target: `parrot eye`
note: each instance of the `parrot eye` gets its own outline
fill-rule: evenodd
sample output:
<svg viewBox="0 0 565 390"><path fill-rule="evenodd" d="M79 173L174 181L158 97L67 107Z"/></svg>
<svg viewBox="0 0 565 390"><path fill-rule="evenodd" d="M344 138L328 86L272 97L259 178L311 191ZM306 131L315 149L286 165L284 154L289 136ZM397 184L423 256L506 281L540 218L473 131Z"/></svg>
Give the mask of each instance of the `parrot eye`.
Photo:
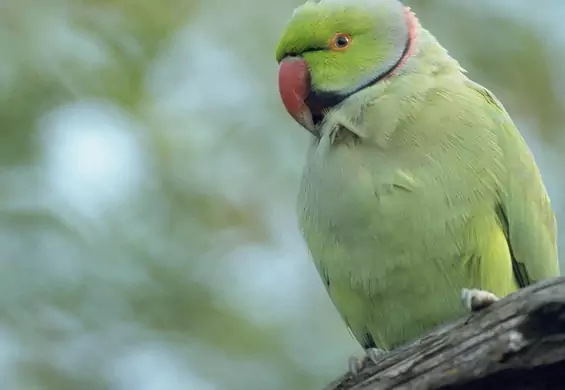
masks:
<svg viewBox="0 0 565 390"><path fill-rule="evenodd" d="M330 46L331 50L335 50L339 51L344 50L348 48L351 42L351 36L347 34L339 33L332 38L330 42Z"/></svg>

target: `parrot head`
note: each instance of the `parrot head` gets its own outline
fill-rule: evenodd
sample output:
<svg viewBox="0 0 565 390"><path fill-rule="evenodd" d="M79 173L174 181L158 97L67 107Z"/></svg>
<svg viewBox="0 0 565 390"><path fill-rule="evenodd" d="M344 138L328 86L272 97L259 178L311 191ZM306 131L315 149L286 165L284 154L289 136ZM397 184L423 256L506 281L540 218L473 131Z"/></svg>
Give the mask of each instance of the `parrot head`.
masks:
<svg viewBox="0 0 565 390"><path fill-rule="evenodd" d="M282 101L289 114L306 129L317 135L317 126L323 119L326 112L346 99L365 88L380 82L394 75L412 54L417 22L413 13L396 0L311 0L296 9L280 39L276 51L276 59L279 64L279 89Z"/></svg>

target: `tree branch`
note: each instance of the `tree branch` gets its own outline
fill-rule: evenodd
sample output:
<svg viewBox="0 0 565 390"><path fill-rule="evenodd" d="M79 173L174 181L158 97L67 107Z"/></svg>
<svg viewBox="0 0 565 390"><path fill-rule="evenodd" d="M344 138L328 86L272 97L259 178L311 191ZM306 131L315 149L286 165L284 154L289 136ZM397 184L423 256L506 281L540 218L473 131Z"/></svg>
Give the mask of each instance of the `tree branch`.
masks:
<svg viewBox="0 0 565 390"><path fill-rule="evenodd" d="M442 389L457 390L490 389L532 390L545 389L565 389L565 277L557 277L519 290L480 312L439 328L416 341L389 353L376 365L366 359L363 370L357 375L346 374L328 386L325 390L369 390Z"/></svg>

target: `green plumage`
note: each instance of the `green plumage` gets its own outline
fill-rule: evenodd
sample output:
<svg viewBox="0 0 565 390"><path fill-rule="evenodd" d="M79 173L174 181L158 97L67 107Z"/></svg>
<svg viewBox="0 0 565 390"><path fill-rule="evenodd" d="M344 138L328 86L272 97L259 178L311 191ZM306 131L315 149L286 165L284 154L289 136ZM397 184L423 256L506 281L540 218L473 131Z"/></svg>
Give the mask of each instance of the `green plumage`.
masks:
<svg viewBox="0 0 565 390"><path fill-rule="evenodd" d="M362 89L327 111L309 150L298 202L301 227L314 261L332 300L356 338L365 348L376 347L389 350L444 322L463 315L465 311L460 301L461 288L477 288L504 296L527 284L558 275L555 220L547 194L530 151L504 108L488 90L468 79L458 65L426 30L416 24L415 52L392 77ZM399 2L390 0L358 0L350 2L323 1L319 4L309 3L304 10L297 10L280 42L277 56L279 60L290 52L305 51L314 88L335 93L353 89L369 75L366 58L374 57L373 70L378 73L389 58L400 58L397 34L404 29L374 25L387 14L387 23L407 23L402 16L390 21L390 14L398 15ZM352 33L351 56L346 52L306 51L310 46L328 41L332 34L346 29L348 25L365 37L356 41L356 33ZM330 28L336 17L339 21L339 31Z"/></svg>

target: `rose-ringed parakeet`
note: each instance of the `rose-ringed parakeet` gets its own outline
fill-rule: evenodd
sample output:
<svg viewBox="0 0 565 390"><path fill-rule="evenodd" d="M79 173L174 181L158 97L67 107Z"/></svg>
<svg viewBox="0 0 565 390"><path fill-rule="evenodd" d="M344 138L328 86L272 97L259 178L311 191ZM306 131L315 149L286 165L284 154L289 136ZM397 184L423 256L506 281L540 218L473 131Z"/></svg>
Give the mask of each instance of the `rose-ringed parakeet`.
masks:
<svg viewBox="0 0 565 390"><path fill-rule="evenodd" d="M465 306L474 311L522 287L559 274L556 243L556 222L544 185L529 149L501 103L489 90L470 80L460 66L426 29L422 28L414 14L397 0L323 0L308 2L296 9L281 37L275 54L279 67L279 87L282 100L289 114L313 135L298 199L301 228L316 266L332 300L350 330L372 358L377 349L388 351L444 322L465 314Z"/></svg>

